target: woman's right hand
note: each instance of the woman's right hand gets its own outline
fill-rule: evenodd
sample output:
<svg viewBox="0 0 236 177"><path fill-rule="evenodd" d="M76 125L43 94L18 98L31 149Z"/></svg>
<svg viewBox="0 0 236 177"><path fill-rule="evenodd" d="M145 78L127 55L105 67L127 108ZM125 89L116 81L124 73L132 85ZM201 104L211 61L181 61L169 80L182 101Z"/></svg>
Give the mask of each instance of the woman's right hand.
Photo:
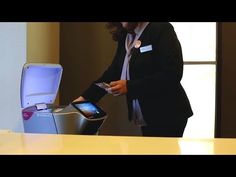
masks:
<svg viewBox="0 0 236 177"><path fill-rule="evenodd" d="M87 100L83 97L81 96L79 97L72 102L82 101L86 101Z"/></svg>

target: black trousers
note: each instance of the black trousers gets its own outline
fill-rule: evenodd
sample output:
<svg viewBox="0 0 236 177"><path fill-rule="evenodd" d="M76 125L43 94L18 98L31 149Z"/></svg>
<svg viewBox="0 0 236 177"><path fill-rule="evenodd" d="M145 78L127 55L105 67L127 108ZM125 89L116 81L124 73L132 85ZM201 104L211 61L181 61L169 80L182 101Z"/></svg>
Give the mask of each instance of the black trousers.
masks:
<svg viewBox="0 0 236 177"><path fill-rule="evenodd" d="M182 137L186 126L187 122L188 119L182 119L178 120L174 120L163 122L159 124L155 125L149 125L141 127L141 129L143 136L160 137Z"/></svg>

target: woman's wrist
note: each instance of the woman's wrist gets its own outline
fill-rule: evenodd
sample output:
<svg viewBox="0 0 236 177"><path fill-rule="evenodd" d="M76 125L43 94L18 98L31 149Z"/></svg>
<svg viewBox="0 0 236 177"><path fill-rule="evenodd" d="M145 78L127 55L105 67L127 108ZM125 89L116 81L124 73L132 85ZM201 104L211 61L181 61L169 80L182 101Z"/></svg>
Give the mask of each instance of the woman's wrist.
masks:
<svg viewBox="0 0 236 177"><path fill-rule="evenodd" d="M79 97L72 102L82 101L86 101L87 100L83 97L81 96Z"/></svg>

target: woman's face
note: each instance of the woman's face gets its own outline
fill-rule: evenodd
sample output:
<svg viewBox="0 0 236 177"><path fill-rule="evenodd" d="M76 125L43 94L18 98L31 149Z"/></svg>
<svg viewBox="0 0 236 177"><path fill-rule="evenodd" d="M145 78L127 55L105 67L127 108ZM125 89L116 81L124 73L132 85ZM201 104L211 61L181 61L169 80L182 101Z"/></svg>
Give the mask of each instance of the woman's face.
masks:
<svg viewBox="0 0 236 177"><path fill-rule="evenodd" d="M120 22L123 28L126 29L127 32L133 34L134 34L134 31L138 24L138 22Z"/></svg>
<svg viewBox="0 0 236 177"><path fill-rule="evenodd" d="M121 23L123 28L127 28L128 24L128 22L119 22Z"/></svg>

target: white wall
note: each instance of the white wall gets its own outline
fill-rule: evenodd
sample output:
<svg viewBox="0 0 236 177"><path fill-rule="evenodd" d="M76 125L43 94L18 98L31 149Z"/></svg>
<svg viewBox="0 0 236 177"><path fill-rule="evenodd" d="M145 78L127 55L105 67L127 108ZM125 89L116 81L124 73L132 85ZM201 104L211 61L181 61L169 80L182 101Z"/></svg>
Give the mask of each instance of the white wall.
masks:
<svg viewBox="0 0 236 177"><path fill-rule="evenodd" d="M0 129L9 129L13 131L19 132L23 132L23 127L21 115L20 96L20 86L21 72L23 65L26 61L26 23L21 22L19 23L11 23L1 22L0 25L0 113L1 111L0 118Z"/></svg>

